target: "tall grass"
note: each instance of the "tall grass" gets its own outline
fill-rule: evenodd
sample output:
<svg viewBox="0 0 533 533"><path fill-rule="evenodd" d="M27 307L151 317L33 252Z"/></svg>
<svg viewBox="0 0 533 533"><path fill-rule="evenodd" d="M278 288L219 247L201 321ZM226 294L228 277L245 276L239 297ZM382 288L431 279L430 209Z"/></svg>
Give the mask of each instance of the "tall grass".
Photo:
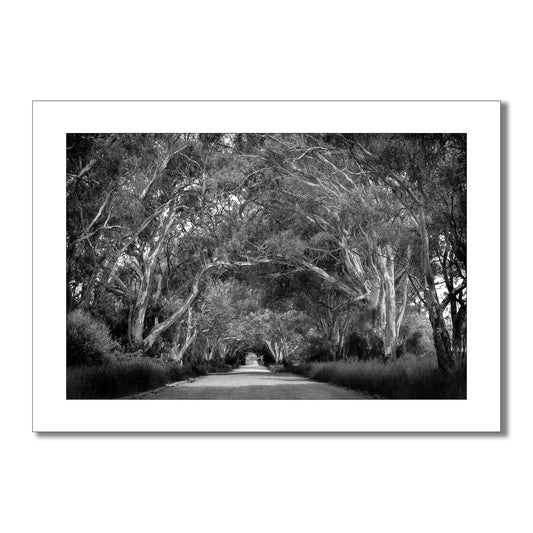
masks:
<svg viewBox="0 0 533 533"><path fill-rule="evenodd" d="M407 357L392 362L386 363L376 360L364 361L353 360L321 363L305 363L290 370L317 381L326 382L363 391L389 399L466 399L466 371L459 370L446 377L440 372L435 358L431 357L420 358L416 357Z"/></svg>
<svg viewBox="0 0 533 533"><path fill-rule="evenodd" d="M229 371L232 367L228 365L217 366L199 365L185 365L142 357L137 357L126 361L113 363L102 366L82 366L67 368L67 399L113 399L160 387L173 382L180 381L207 374L208 372Z"/></svg>

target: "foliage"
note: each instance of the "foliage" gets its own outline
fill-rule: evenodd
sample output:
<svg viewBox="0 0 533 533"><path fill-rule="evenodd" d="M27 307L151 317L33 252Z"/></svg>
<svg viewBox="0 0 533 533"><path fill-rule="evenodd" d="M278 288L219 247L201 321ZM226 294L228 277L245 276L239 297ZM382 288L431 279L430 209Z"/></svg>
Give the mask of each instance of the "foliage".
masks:
<svg viewBox="0 0 533 533"><path fill-rule="evenodd" d="M466 361L466 138L458 134L157 134L72 134L67 136L67 310L84 309L102 321L127 351L139 350L155 358L168 356L186 364L217 360L236 364L250 348L262 352L263 360L272 362L308 360L389 359L409 352L416 355L436 354L442 372L452 371L455 359ZM74 360L102 364L102 355L78 356L79 348L69 349L69 365ZM410 310L421 310L417 319Z"/></svg>
<svg viewBox="0 0 533 533"><path fill-rule="evenodd" d="M383 348L383 340L376 332L371 330L372 331L352 331L348 337L346 350L349 357L356 358L363 361L372 360L382 360Z"/></svg>
<svg viewBox="0 0 533 533"><path fill-rule="evenodd" d="M180 365L174 362L165 361L138 356L128 358L119 362L103 366L80 366L67 368L67 399L107 399L118 398L160 387L166 384L205 375L210 372L226 372L232 368L227 365Z"/></svg>
<svg viewBox="0 0 533 533"><path fill-rule="evenodd" d="M403 351L407 354L411 354L419 356L426 356L435 357L435 348L433 342L433 334L431 325L425 312L414 309L409 309L405 317L400 331L400 335L403 341Z"/></svg>
<svg viewBox="0 0 533 533"><path fill-rule="evenodd" d="M231 352L226 355L223 362L233 368L235 368L245 363L245 352L241 350L240 351L236 350Z"/></svg>
<svg viewBox="0 0 533 533"><path fill-rule="evenodd" d="M322 363L308 363L294 367L290 367L290 370L317 381L326 382L367 392L384 398L397 399L466 399L466 373L459 370L445 377L439 370L436 358L424 358L406 357L393 362L385 363L377 360L365 361L354 360Z"/></svg>
<svg viewBox="0 0 533 533"><path fill-rule="evenodd" d="M201 359L208 353L210 359L218 357L232 363L243 358L242 349L247 343L245 337L239 329L239 325L244 317L260 307L261 296L258 290L234 279L222 280L212 280L207 281L199 313L197 328L200 333L200 339L190 357Z"/></svg>
<svg viewBox="0 0 533 533"><path fill-rule="evenodd" d="M118 344L112 339L108 327L101 321L92 317L89 313L81 310L77 310L67 314L67 366L88 365L102 365L113 360L113 352L118 348Z"/></svg>
<svg viewBox="0 0 533 533"><path fill-rule="evenodd" d="M305 346L305 336L309 328L305 314L291 308L285 311L274 311L267 308L249 314L238 323L236 331L238 335L249 343L262 343L266 345L277 363L288 362L289 358L294 359L300 355Z"/></svg>
<svg viewBox="0 0 533 533"><path fill-rule="evenodd" d="M313 337L308 340L306 351L306 362L321 362L330 361L334 359L334 355L331 351L330 346L326 339L319 337Z"/></svg>

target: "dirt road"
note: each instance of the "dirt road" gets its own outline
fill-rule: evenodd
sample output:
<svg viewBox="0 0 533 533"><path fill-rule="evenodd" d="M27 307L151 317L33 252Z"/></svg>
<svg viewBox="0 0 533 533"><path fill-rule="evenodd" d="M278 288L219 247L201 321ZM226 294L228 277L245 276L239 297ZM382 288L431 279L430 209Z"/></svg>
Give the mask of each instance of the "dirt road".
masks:
<svg viewBox="0 0 533 533"><path fill-rule="evenodd" d="M270 400L277 399L315 399L319 400L352 399L365 399L369 398L354 391L327 384L315 382L297 375L289 373L273 373L264 367L252 363L225 374L214 374L199 378L191 382L180 382L168 385L159 389L135 395L131 399L163 400L180 399L211 399L215 400L262 399Z"/></svg>

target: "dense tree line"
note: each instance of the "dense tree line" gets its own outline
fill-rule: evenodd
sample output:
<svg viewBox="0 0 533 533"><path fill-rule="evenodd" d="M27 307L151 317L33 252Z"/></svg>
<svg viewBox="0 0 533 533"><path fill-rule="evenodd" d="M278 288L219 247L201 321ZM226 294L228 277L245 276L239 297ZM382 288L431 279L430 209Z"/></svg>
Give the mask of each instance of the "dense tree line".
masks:
<svg viewBox="0 0 533 533"><path fill-rule="evenodd" d="M243 349L262 350L275 361L308 356L319 348L333 358L377 356L389 361L406 351L406 323L428 319L440 369L446 374L466 361L466 135L450 134L68 134L67 139L67 310L84 309L105 322L126 350L167 356L173 359L231 357Z"/></svg>

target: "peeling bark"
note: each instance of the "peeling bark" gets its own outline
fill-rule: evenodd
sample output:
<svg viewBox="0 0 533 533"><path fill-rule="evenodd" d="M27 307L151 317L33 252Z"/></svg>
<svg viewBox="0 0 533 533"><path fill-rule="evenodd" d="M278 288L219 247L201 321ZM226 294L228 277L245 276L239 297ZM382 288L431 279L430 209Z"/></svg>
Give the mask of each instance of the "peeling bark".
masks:
<svg viewBox="0 0 533 533"><path fill-rule="evenodd" d="M439 368L443 374L447 374L454 370L455 364L451 347L450 337L445 324L441 306L439 301L435 283L433 268L431 264L429 249L429 239L424 210L420 207L418 219L420 234L422 242L421 259L425 281L425 299L433 334Z"/></svg>
<svg viewBox="0 0 533 533"><path fill-rule="evenodd" d="M210 269L217 265L215 263L204 266L196 276L193 282L191 290L184 302L166 319L160 323L154 326L150 332L142 342L143 346L146 348L150 348L161 334L178 321L180 320L189 309L198 296L200 282L202 278L209 269Z"/></svg>
<svg viewBox="0 0 533 533"><path fill-rule="evenodd" d="M395 266L392 257L393 252L391 247L387 245L378 249L375 262L381 278L380 321L380 326L384 347L384 357L387 361L395 356L397 341L396 316L396 301L395 278Z"/></svg>
<svg viewBox="0 0 533 533"><path fill-rule="evenodd" d="M149 294L153 274L155 270L157 259L163 244L171 230L176 217L175 213L172 212L168 215L161 233L155 246L148 255L144 258L141 271L141 285L137 294L132 326L132 336L133 342L137 345L146 344L143 339L145 317L149 301L150 293ZM153 340L149 345L153 345Z"/></svg>
<svg viewBox="0 0 533 533"><path fill-rule="evenodd" d="M183 361L184 355L195 340L197 335L197 331L192 319L192 312L190 308L189 308L188 312L187 327L185 339L178 349L175 350L173 356L174 359L181 364Z"/></svg>

